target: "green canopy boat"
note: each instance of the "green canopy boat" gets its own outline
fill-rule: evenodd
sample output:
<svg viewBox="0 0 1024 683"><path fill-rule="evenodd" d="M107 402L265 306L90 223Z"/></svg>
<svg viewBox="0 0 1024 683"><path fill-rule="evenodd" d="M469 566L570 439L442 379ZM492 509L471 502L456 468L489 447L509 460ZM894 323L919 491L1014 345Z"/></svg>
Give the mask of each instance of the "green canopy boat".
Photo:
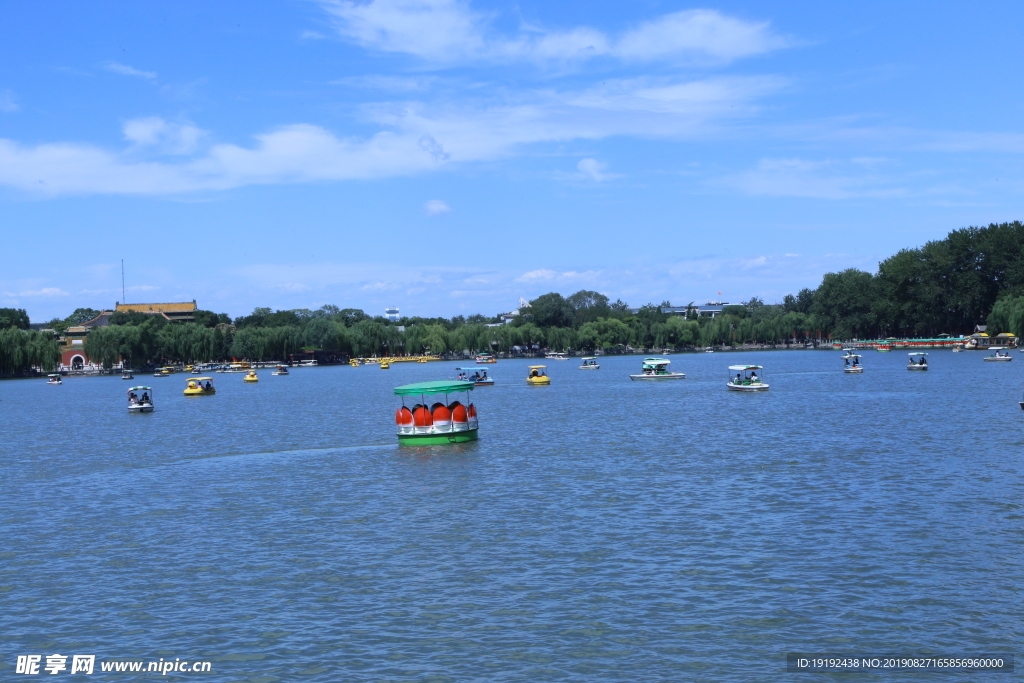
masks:
<svg viewBox="0 0 1024 683"><path fill-rule="evenodd" d="M435 445L473 441L477 439L478 423L475 406L471 403L465 405L457 399L449 401L448 394L472 391L475 385L473 381L449 380L408 384L395 388L394 393L402 398L402 406L396 410L397 435L400 445ZM405 397L419 397L420 401L410 408L406 406ZM444 395L444 400L429 403L427 397Z"/></svg>

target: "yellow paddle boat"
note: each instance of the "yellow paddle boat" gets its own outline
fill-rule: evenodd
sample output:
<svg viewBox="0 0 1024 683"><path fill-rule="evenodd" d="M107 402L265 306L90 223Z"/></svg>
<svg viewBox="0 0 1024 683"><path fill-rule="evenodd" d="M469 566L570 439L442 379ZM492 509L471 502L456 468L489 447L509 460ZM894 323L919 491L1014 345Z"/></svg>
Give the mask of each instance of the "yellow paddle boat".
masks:
<svg viewBox="0 0 1024 683"><path fill-rule="evenodd" d="M243 379L244 382L254 383L259 381L258 376L255 370L250 370Z"/></svg>
<svg viewBox="0 0 1024 683"><path fill-rule="evenodd" d="M390 366L389 362L385 361L381 361L379 365L380 365L380 369L388 369L391 367Z"/></svg>
<svg viewBox="0 0 1024 683"><path fill-rule="evenodd" d="M216 391L212 384L213 378L209 377L191 377L187 379L187 385L184 391L184 396L193 396L210 395L215 394Z"/></svg>
<svg viewBox="0 0 1024 683"><path fill-rule="evenodd" d="M529 366L530 372L527 378L527 383L531 385L550 385L550 378L544 373L545 365L536 365L534 366Z"/></svg>

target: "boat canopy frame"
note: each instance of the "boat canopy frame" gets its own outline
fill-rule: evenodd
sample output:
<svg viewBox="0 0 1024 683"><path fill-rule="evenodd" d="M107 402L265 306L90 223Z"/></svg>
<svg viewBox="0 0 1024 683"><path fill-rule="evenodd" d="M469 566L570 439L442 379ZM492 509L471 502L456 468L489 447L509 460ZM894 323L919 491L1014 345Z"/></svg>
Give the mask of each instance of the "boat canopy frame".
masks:
<svg viewBox="0 0 1024 683"><path fill-rule="evenodd" d="M451 380L423 382L404 385L394 388L394 394L400 396L426 396L470 391L474 389L475 385L473 381Z"/></svg>

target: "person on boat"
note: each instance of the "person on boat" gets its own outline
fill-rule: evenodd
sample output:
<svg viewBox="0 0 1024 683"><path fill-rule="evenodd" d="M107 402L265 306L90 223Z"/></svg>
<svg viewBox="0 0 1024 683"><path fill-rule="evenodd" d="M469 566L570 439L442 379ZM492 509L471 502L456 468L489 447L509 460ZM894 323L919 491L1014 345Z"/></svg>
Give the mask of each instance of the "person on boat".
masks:
<svg viewBox="0 0 1024 683"><path fill-rule="evenodd" d="M149 393L144 392L144 393L141 400L142 403L149 403L150 401L148 394Z"/></svg>
<svg viewBox="0 0 1024 683"><path fill-rule="evenodd" d="M752 371L750 377L750 379L752 382L757 380L758 379L755 371Z"/></svg>
<svg viewBox="0 0 1024 683"><path fill-rule="evenodd" d="M209 391L212 389L212 385L210 381L207 381L205 386L205 390L208 391Z"/></svg>
<svg viewBox="0 0 1024 683"><path fill-rule="evenodd" d="M734 382L736 384L742 384L742 377L740 373L737 373L736 378Z"/></svg>

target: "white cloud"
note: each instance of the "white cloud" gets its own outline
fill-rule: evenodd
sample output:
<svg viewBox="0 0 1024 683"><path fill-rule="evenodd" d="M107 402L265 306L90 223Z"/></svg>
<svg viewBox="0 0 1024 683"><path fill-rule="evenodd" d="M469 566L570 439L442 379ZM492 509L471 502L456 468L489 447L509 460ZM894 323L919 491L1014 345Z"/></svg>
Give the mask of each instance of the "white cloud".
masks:
<svg viewBox="0 0 1024 683"><path fill-rule="evenodd" d="M19 110L20 108L12 91L7 89L2 89L0 92L0 112L8 113L12 113Z"/></svg>
<svg viewBox="0 0 1024 683"><path fill-rule="evenodd" d="M579 161L577 168L583 177L596 182L601 182L615 178L620 177L616 174L603 173L607 166L593 158L584 158Z"/></svg>
<svg viewBox="0 0 1024 683"><path fill-rule="evenodd" d="M365 109L364 115L381 129L369 137L341 138L319 126L297 123L257 135L252 146L219 143L178 162L145 159L146 152L185 155L197 151L205 134L192 124L170 123L156 116L126 122L123 133L132 146L123 153L83 144L59 142L28 146L0 138L0 184L46 195L106 193L119 194L168 194L260 184L350 180L408 175L434 170L444 163L486 161L508 156L524 145L624 135L686 139L722 121L754 112L754 101L783 87L776 78L714 78L688 82L648 79L615 80L596 88L574 91L543 91L526 94L513 103L470 102L462 105L410 103Z"/></svg>
<svg viewBox="0 0 1024 683"><path fill-rule="evenodd" d="M4 292L4 296L11 297L42 297L69 296L69 293L59 288L51 287L48 287L36 290L28 290L15 293L8 292Z"/></svg>
<svg viewBox="0 0 1024 683"><path fill-rule="evenodd" d="M800 197L837 200L858 197L887 197L904 196L908 192L903 188L896 186L894 179L871 174L871 167L857 161L843 162L830 160L816 161L797 159L762 159L754 169L718 180L714 183L738 189L750 195Z"/></svg>
<svg viewBox="0 0 1024 683"><path fill-rule="evenodd" d="M124 137L138 147L151 147L168 154L185 155L190 154L196 150L204 132L190 124L182 124L169 122L159 117L146 117L126 121L123 127Z"/></svg>
<svg viewBox="0 0 1024 683"><path fill-rule="evenodd" d="M523 282L553 280L558 275L555 271L547 269L537 269L539 270L530 271L523 274L516 281Z"/></svg>
<svg viewBox="0 0 1024 683"><path fill-rule="evenodd" d="M130 66L115 62L107 62L104 66L107 70L118 74L137 77L149 80L154 80L157 76L156 72L145 71L136 69Z"/></svg>
<svg viewBox="0 0 1024 683"><path fill-rule="evenodd" d="M789 40L772 33L767 22L751 23L723 15L713 10L700 9L676 12L642 24L635 29L625 33L614 48L615 54L625 59L654 59L687 56L701 56L726 61L768 52L792 44Z"/></svg>
<svg viewBox="0 0 1024 683"><path fill-rule="evenodd" d="M773 33L767 22L748 22L710 10L692 10L663 15L616 36L585 26L553 31L534 26L511 36L497 35L490 27L490 17L471 9L468 2L457 0L375 0L359 3L348 0L322 0L321 4L334 19L337 32L344 38L368 49L409 54L427 61L441 64L472 61L513 62L578 62L599 57L608 57L632 61L675 60L728 61L786 47L791 41Z"/></svg>
<svg viewBox="0 0 1024 683"><path fill-rule="evenodd" d="M444 214L450 212L451 210L450 206L443 200L434 199L427 201L424 205L424 212L429 216L435 216Z"/></svg>

